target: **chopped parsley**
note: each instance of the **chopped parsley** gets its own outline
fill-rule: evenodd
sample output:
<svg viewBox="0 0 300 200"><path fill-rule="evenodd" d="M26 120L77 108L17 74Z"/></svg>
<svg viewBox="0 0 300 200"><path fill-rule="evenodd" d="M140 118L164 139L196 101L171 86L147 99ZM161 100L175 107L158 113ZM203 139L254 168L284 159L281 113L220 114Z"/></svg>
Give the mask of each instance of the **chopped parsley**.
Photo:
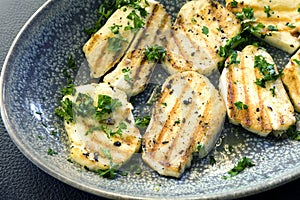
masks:
<svg viewBox="0 0 300 200"><path fill-rule="evenodd" d="M232 0L234 1L230 2L230 6L233 8L237 8L238 6L238 2L236 0Z"/></svg>
<svg viewBox="0 0 300 200"><path fill-rule="evenodd" d="M294 24L287 22L285 25L290 28L296 28L296 26Z"/></svg>
<svg viewBox="0 0 300 200"><path fill-rule="evenodd" d="M240 101L234 103L235 107L239 110L247 110L248 109L248 105L247 105Z"/></svg>
<svg viewBox="0 0 300 200"><path fill-rule="evenodd" d="M117 135L122 136L122 133L124 129L127 129L127 125L123 122L120 122L118 126L116 131L112 131L108 126L100 126L100 130L104 131L106 134L108 138L110 138Z"/></svg>
<svg viewBox="0 0 300 200"><path fill-rule="evenodd" d="M83 117L87 117L92 115L95 114L96 110L96 108L94 106L94 101L92 97L89 94L79 93L76 99L76 102L78 105L76 109L76 114Z"/></svg>
<svg viewBox="0 0 300 200"><path fill-rule="evenodd" d="M75 91L75 86L73 82L72 77L68 71L67 69L63 69L63 73L65 77L66 75L67 81L67 85L63 88L61 89L61 93L64 95L70 95L74 93ZM69 54L67 62L67 66L70 70L74 71L78 68L77 67L76 63L72 54Z"/></svg>
<svg viewBox="0 0 300 200"><path fill-rule="evenodd" d="M112 52L117 52L121 50L122 50L123 46L123 43L128 41L124 39L120 36L117 37L112 37L108 39L108 50Z"/></svg>
<svg viewBox="0 0 300 200"><path fill-rule="evenodd" d="M101 121L105 115L112 113L116 108L122 106L122 104L119 100L111 98L110 96L99 94L98 96L98 100L96 114L96 119L100 120Z"/></svg>
<svg viewBox="0 0 300 200"><path fill-rule="evenodd" d="M88 117L90 116L102 123L108 119L110 114L118 107L122 106L122 104L118 99L113 99L109 96L100 94L98 98L97 106L94 106L94 100L89 94L79 93L76 99L76 103L74 103L68 98L62 101L61 102L61 106L55 109L55 114L63 119L67 122L73 123L75 120L75 114L82 117ZM125 128L123 124L119 124L117 133L106 131L113 135L117 134L121 135L121 130ZM104 130L104 128L95 127L90 129L87 134L96 130ZM111 123L106 123L109 124Z"/></svg>
<svg viewBox="0 0 300 200"><path fill-rule="evenodd" d="M130 171L136 173L134 174L140 175L142 173L142 169L140 165L138 164L134 164L130 165L130 170L129 168Z"/></svg>
<svg viewBox="0 0 300 200"><path fill-rule="evenodd" d="M141 0L105 0L103 1L102 1L99 8L98 9L98 13L99 17L92 28L85 29L85 32L90 35L96 33L106 22L115 11L120 8L124 6L126 6L134 8L134 9L139 11L142 17L148 16L147 15L147 11L141 5ZM145 1L145 2L147 6L149 5L147 1ZM126 8L122 11L126 11L127 10Z"/></svg>
<svg viewBox="0 0 300 200"><path fill-rule="evenodd" d="M298 12L300 13L300 8L298 8L297 11Z"/></svg>
<svg viewBox="0 0 300 200"><path fill-rule="evenodd" d="M272 25L268 25L268 27L267 27L269 31L278 31L278 30L277 26Z"/></svg>
<svg viewBox="0 0 300 200"><path fill-rule="evenodd" d="M209 159L210 165L212 165L212 166L216 164L216 161L213 155L212 157L210 154Z"/></svg>
<svg viewBox="0 0 300 200"><path fill-rule="evenodd" d="M145 25L145 23L142 19L135 11L134 9L127 17L127 19L132 20L133 22L133 27L131 26L127 26L126 25L125 30L137 30L141 28Z"/></svg>
<svg viewBox="0 0 300 200"><path fill-rule="evenodd" d="M72 70L76 70L77 68L77 67L76 63L72 54L69 54L68 58L67 63L68 68Z"/></svg>
<svg viewBox="0 0 300 200"><path fill-rule="evenodd" d="M267 86L265 85L267 81L273 81L277 80L281 75L282 77L282 72L276 73L275 69L275 65L267 62L265 58L261 55L257 55L259 56L255 56L254 68L258 68L261 73L264 76L260 79L256 79L255 84L256 84L261 87L265 88Z"/></svg>
<svg viewBox="0 0 300 200"><path fill-rule="evenodd" d="M129 74L125 74L124 77L124 79L125 81L130 83L131 82L131 78L130 78Z"/></svg>
<svg viewBox="0 0 300 200"><path fill-rule="evenodd" d="M135 125L136 125L142 128L147 127L149 125L151 118L150 116L143 116L145 117L137 118L135 120Z"/></svg>
<svg viewBox="0 0 300 200"><path fill-rule="evenodd" d="M228 146L228 150L231 154L234 150L234 149L232 145L230 145Z"/></svg>
<svg viewBox="0 0 300 200"><path fill-rule="evenodd" d="M300 141L300 131L294 130L295 129L291 126L287 131L286 134L287 132L287 136L293 140Z"/></svg>
<svg viewBox="0 0 300 200"><path fill-rule="evenodd" d="M130 68L128 67L122 69L122 73L126 73L130 72Z"/></svg>
<svg viewBox="0 0 300 200"><path fill-rule="evenodd" d="M145 53L147 60L155 62L162 62L164 60L166 53L166 49L161 46L157 45L152 45L154 46L146 46L145 49Z"/></svg>
<svg viewBox="0 0 300 200"><path fill-rule="evenodd" d="M244 8L243 7L242 12L240 12L236 13L236 18L242 21L247 20L245 19L254 20L254 10L252 8L248 7L247 8Z"/></svg>
<svg viewBox="0 0 300 200"><path fill-rule="evenodd" d="M244 24L244 31L247 30L251 33L256 33L261 34L262 39L263 38L266 36L265 32L264 28L265 30L265 25L259 22L256 26L251 25L250 23Z"/></svg>
<svg viewBox="0 0 300 200"><path fill-rule="evenodd" d="M243 157L237 164L237 165L232 168L232 169L228 171L228 174L232 177L236 176L237 175L243 171L247 168L249 168L255 166L255 165L252 161L252 160L246 157ZM225 176L222 178L226 179L229 178Z"/></svg>
<svg viewBox="0 0 300 200"><path fill-rule="evenodd" d="M271 89L270 87L270 90L273 98L274 96L275 98L276 92L275 94L275 89L276 89L274 85Z"/></svg>
<svg viewBox="0 0 300 200"><path fill-rule="evenodd" d="M73 109L77 106L68 98L67 98L63 101L61 101L61 106L55 109L55 114L66 121L67 122L72 122L70 123L74 122L74 116Z"/></svg>
<svg viewBox="0 0 300 200"><path fill-rule="evenodd" d="M209 31L208 27L204 26L203 26L202 30L202 34L207 35L208 35Z"/></svg>
<svg viewBox="0 0 300 200"><path fill-rule="evenodd" d="M94 132L95 131L103 131L103 128L105 127L101 126L96 126L91 128L84 134L87 135Z"/></svg>
<svg viewBox="0 0 300 200"><path fill-rule="evenodd" d="M57 137L59 133L56 131L51 131L51 133L49 133L55 137Z"/></svg>
<svg viewBox="0 0 300 200"><path fill-rule="evenodd" d="M129 67L124 68L122 70L123 75L124 73L124 80L129 83L131 82L131 78L130 78L129 74L131 74L131 71Z"/></svg>
<svg viewBox="0 0 300 200"><path fill-rule="evenodd" d="M237 60L238 53L235 51L231 54L229 65L234 64L239 64L240 62L241 61Z"/></svg>
<svg viewBox="0 0 300 200"><path fill-rule="evenodd" d="M174 123L175 124L180 124L181 122L182 121L178 118Z"/></svg>
<svg viewBox="0 0 300 200"><path fill-rule="evenodd" d="M254 18L254 10L253 9L249 7L250 8L243 8L243 13L246 19L249 19L253 20Z"/></svg>
<svg viewBox="0 0 300 200"><path fill-rule="evenodd" d="M59 154L51 148L48 148L47 154L51 156Z"/></svg>
<svg viewBox="0 0 300 200"><path fill-rule="evenodd" d="M202 158L207 155L208 151L207 153L205 146L202 144L198 143L196 147L199 157Z"/></svg>
<svg viewBox="0 0 300 200"><path fill-rule="evenodd" d="M112 25L114 26L109 27L114 34L119 34L119 29L123 26L121 25Z"/></svg>
<svg viewBox="0 0 300 200"><path fill-rule="evenodd" d="M225 57L226 58L231 55L234 51L233 49L247 42L248 40L248 39L241 36L241 34L238 34L225 42L227 43L223 46L220 46L219 50L219 54L221 57Z"/></svg>
<svg viewBox="0 0 300 200"><path fill-rule="evenodd" d="M300 65L300 61L296 59L293 59L294 62L298 65Z"/></svg>
<svg viewBox="0 0 300 200"><path fill-rule="evenodd" d="M196 23L197 23L197 21L194 17L193 19L192 17L191 22Z"/></svg>
<svg viewBox="0 0 300 200"><path fill-rule="evenodd" d="M72 95L75 91L75 85L76 84L71 83L67 84L64 88L61 89L61 93L64 95Z"/></svg>
<svg viewBox="0 0 300 200"><path fill-rule="evenodd" d="M106 148L101 148L101 150L105 156L106 158L110 160L110 164L108 169L104 170L99 169L98 171L97 171L100 176L111 179L117 178L116 177L118 174L118 168L119 166L117 164L113 163L111 155L109 150L105 149Z"/></svg>
<svg viewBox="0 0 300 200"><path fill-rule="evenodd" d="M271 12L270 14L271 10L271 9L269 5L268 6L264 6L264 11L267 15L268 18L271 17Z"/></svg>

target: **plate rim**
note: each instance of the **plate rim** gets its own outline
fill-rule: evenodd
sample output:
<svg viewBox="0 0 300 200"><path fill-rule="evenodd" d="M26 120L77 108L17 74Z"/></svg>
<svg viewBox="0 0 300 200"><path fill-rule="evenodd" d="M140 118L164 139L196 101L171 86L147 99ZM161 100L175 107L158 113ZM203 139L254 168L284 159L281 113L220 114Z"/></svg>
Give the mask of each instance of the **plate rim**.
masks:
<svg viewBox="0 0 300 200"><path fill-rule="evenodd" d="M87 186L83 183L77 182L67 177L55 170L50 166L40 161L39 157L33 155L25 146L22 141L14 131L10 124L7 114L5 104L5 99L4 94L6 93L4 80L5 78L5 73L8 67L11 56L14 50L17 46L18 42L28 27L32 24L34 19L42 14L45 8L49 7L53 3L57 2L57 0L48 0L40 6L37 11L33 13L20 30L14 39L11 45L5 58L4 63L1 70L0 81L0 95L1 115L5 128L8 134L14 143L24 156L40 169L46 173L62 182L80 190L86 192L99 196L110 198L137 199L162 199L158 196L154 197L147 197L124 195L119 193L111 192L95 188L91 188ZM297 179L300 177L300 167L297 167L290 170L289 172L281 173L277 179L272 178L268 179L263 183L258 184L252 187L244 187L235 192L221 192L217 194L213 195L206 194L202 196L187 196L187 198L183 197L176 198L172 197L171 199L221 199L219 198L228 199L244 197L256 194L270 190L287 183Z"/></svg>

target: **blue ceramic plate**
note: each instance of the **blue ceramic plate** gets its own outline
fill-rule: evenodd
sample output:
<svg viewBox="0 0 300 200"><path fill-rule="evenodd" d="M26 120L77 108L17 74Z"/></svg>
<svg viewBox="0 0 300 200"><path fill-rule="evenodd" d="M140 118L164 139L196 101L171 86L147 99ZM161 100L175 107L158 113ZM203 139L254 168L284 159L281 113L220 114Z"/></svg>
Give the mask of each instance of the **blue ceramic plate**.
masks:
<svg viewBox="0 0 300 200"><path fill-rule="evenodd" d="M16 38L9 52L1 74L1 113L7 129L12 139L24 154L35 164L49 174L66 183L82 190L101 196L112 198L150 199L197 199L232 198L244 196L264 191L300 177L300 143L289 139L279 140L272 138L260 138L226 122L220 138L216 146L208 156L200 160L194 159L191 169L186 171L181 179L168 178L160 176L142 162L140 154L136 154L130 163L138 164L141 169L141 174L129 168L127 176L119 176L113 180L105 179L94 173L81 168L75 164L68 161L68 140L63 129L63 123L54 115L54 109L58 106L61 99L60 89L66 85L67 81L63 72L66 68L68 55L73 54L79 69L77 73L71 75L78 80L76 84L89 83L89 72L81 49L88 37L83 30L87 27L91 27L97 18L96 10L99 6L95 0L80 1L76 0L49 0L36 12L26 24ZM226 180L222 178L244 155L254 161L255 166L232 178ZM174 16L185 1L161 1ZM272 54L279 65L286 63L288 57L277 50L271 49ZM217 164L211 165L209 160L213 155ZM54 150L58 154L48 155L48 149Z"/></svg>

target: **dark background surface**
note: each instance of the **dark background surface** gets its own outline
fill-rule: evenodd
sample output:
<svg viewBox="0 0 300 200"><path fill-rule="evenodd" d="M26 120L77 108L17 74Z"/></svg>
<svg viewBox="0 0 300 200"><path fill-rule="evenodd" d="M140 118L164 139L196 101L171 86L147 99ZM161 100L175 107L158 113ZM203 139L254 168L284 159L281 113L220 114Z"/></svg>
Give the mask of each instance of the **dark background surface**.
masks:
<svg viewBox="0 0 300 200"><path fill-rule="evenodd" d="M2 120L0 118L0 200L13 200L17 199L28 200L40 200L44 199L63 200L71 199L74 200L85 200L104 199L79 190L65 184L45 173L28 160L18 149L14 143L13 143L4 127ZM29 18L46 0L0 0L0 67L2 68L6 55L13 40L23 25ZM300 199L300 179L298 179L281 186L268 191L244 198L245 199Z"/></svg>

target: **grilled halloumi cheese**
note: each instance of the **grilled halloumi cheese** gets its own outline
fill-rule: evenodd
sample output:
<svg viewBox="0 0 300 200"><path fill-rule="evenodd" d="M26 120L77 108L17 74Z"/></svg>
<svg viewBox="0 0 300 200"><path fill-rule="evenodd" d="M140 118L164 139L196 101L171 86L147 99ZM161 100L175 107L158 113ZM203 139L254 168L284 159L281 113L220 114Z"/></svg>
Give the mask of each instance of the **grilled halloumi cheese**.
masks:
<svg viewBox="0 0 300 200"><path fill-rule="evenodd" d="M148 61L145 52L145 48L154 44L160 46L164 46L166 42L166 38L164 33L171 28L171 18L162 5L157 3L154 7L145 27L137 33L137 34L128 50L126 51L125 55L115 69L104 77L104 82L108 83L114 87L116 87L122 90L130 97L138 94L144 90L150 78L156 64L156 62Z"/></svg>
<svg viewBox="0 0 300 200"><path fill-rule="evenodd" d="M282 80L286 88L292 102L296 111L300 112L300 50L298 50L295 55L292 56L289 62L285 67L283 71L283 73Z"/></svg>
<svg viewBox="0 0 300 200"><path fill-rule="evenodd" d="M73 108L75 123L65 122L66 131L69 137L71 147L70 148L71 158L76 162L94 171L99 170L105 170L111 167L119 167L130 159L132 155L140 149L141 137L139 130L135 127L133 116L131 112L133 108L131 104L127 100L126 94L120 90L111 88L108 84L102 83L98 84L90 84L76 87L76 94L73 96L69 95L64 97L64 100L68 99L78 106ZM104 105L109 97L116 103L117 101L120 106L116 106L109 115L109 118L105 119L101 122L97 119L94 118L94 107L97 107L99 95L106 95L106 100L101 100ZM86 116L83 116L78 112L85 112ZM87 96L79 96L83 94Z"/></svg>
<svg viewBox="0 0 300 200"><path fill-rule="evenodd" d="M116 69L104 77L104 81L112 86L117 88L123 91L130 97L138 94L144 90L149 80L154 69L156 63L152 61L148 61L146 57L144 49L137 49L127 53L120 63L117 65Z"/></svg>
<svg viewBox="0 0 300 200"><path fill-rule="evenodd" d="M299 0L238 0L234 0L238 4L233 3L232 5L233 0L226 0L228 9L235 13L242 12L243 8L252 8L254 12L254 21L250 23L255 27L260 23L265 27L263 28L257 28L261 31L259 34L256 30L254 34L255 35L261 38L261 35L265 35L262 39L268 43L291 54L295 52L300 46L300 16L298 10L300 4Z"/></svg>
<svg viewBox="0 0 300 200"><path fill-rule="evenodd" d="M281 80L278 76L278 73L272 57L264 50L254 46L250 45L245 47L242 52L237 52L236 56L228 58L220 78L219 87L222 96L226 104L227 113L231 123L236 124L241 124L246 129L261 136L266 136L273 131L273 133L279 133L286 130L295 123L294 109L285 90ZM278 77L268 81L267 80L263 86L263 79L268 80L266 76L271 74ZM261 72L264 71L264 76Z"/></svg>
<svg viewBox="0 0 300 200"><path fill-rule="evenodd" d="M145 35L141 35L145 27L152 23L153 23L153 14L155 10L159 10L160 4L154 1L145 1L141 1L141 6L144 7L147 12L148 13L146 17L141 16L140 11L131 7L125 6L115 11L111 17L107 21L105 25L90 38L83 48L86 58L90 68L92 78L97 78L101 77L108 71L117 63L118 63L132 43L132 42L136 36L139 38L145 37ZM132 14L133 12L135 19L137 15L140 18L138 19L143 21L145 25L138 31L134 31L125 27L135 27L136 20L128 19L128 16ZM138 44L140 40L136 39L134 44ZM112 31L113 28L118 30Z"/></svg>
<svg viewBox="0 0 300 200"><path fill-rule="evenodd" d="M142 157L145 162L152 168L160 174L165 176L180 177L186 168L190 166L194 152L202 151L201 156L205 156L213 148L222 128L226 112L225 105L219 93L206 77L196 72L190 71L178 73L171 76L166 80L162 87L162 93L154 108L150 123L143 137L142 146L143 150Z"/></svg>
<svg viewBox="0 0 300 200"><path fill-rule="evenodd" d="M208 0L200 0L198 1L191 1L186 3L181 9L170 34L170 38L167 47L170 51L183 56L188 61L192 63L197 72L208 76L213 70L217 69L218 63L225 60L218 54L220 46L225 46L227 40L237 35L241 30L241 26L239 22L231 12L217 2Z"/></svg>

